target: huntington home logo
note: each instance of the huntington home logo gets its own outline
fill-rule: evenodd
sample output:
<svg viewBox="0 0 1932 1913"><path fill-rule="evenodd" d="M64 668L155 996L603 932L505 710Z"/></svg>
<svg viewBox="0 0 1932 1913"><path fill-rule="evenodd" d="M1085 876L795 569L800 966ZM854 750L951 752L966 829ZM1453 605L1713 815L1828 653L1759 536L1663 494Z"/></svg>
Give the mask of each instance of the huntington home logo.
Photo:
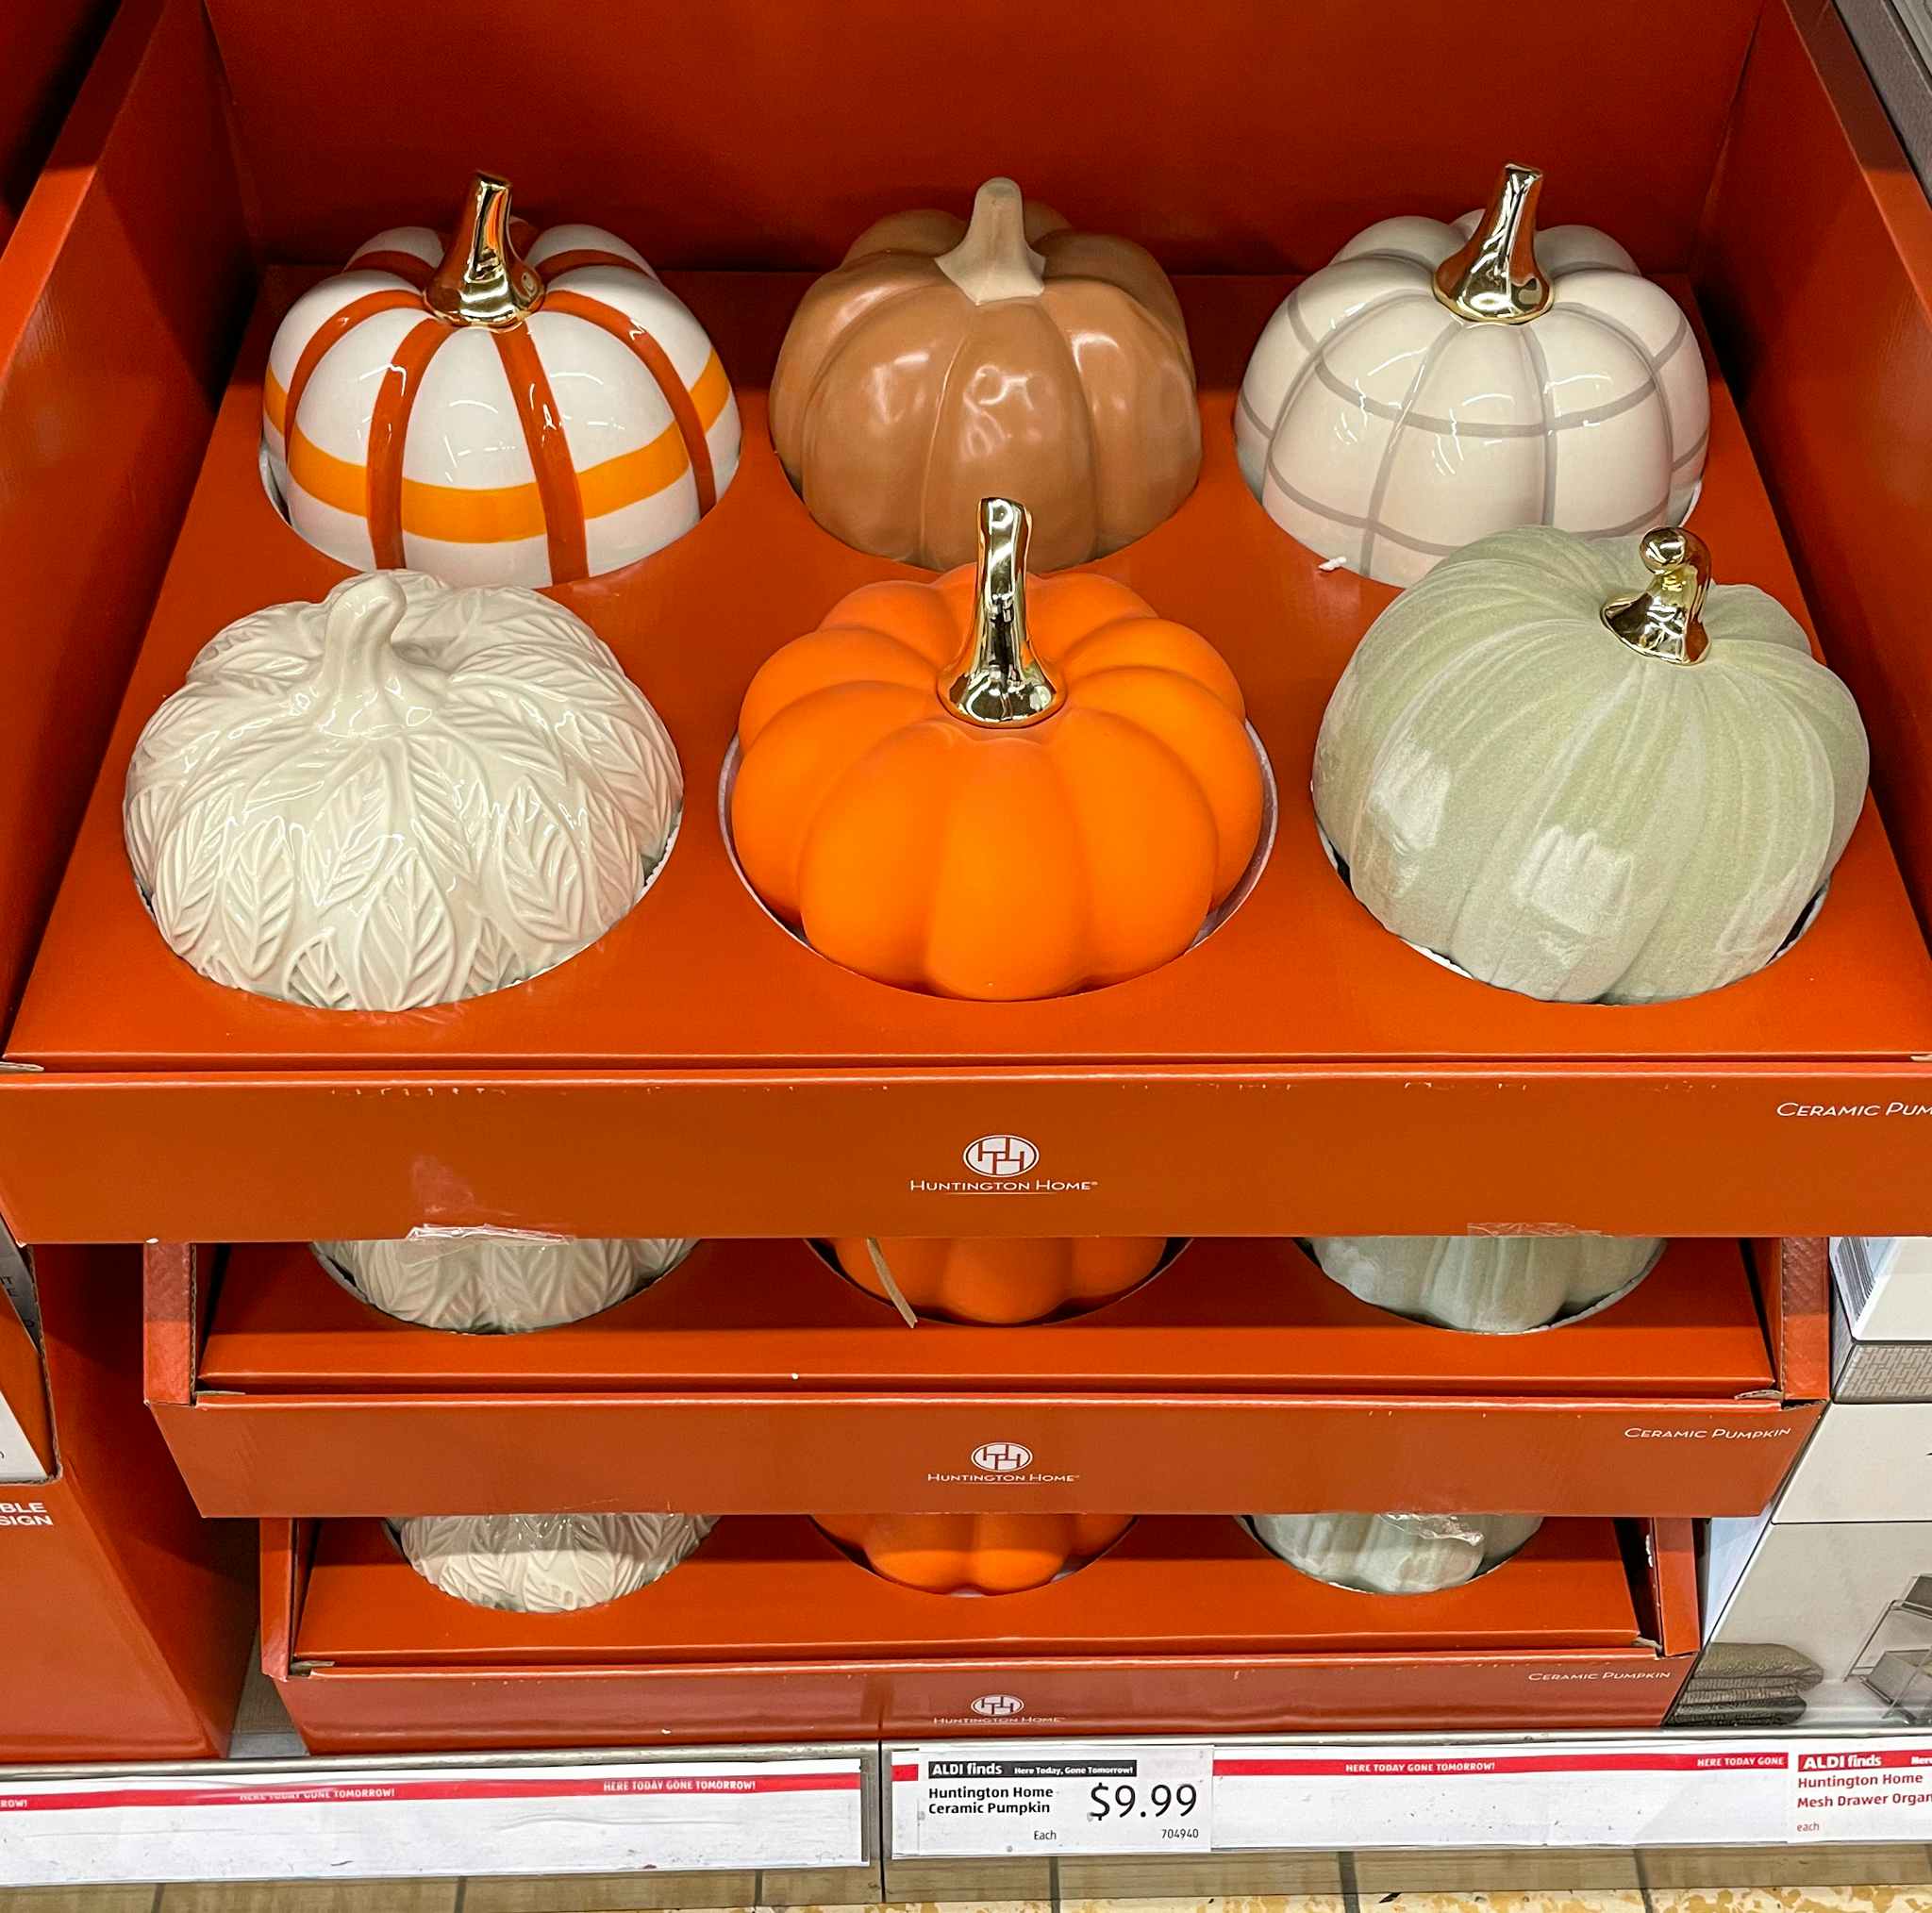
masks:
<svg viewBox="0 0 1932 1913"><path fill-rule="evenodd" d="M908 1188L914 1192L974 1195L1021 1195L1086 1192L1097 1187L1096 1179L1066 1179L1032 1174L1041 1157L1038 1145L1028 1138L1008 1131L982 1136L969 1142L961 1152L961 1160L971 1178L909 1178Z"/></svg>
<svg viewBox="0 0 1932 1913"><path fill-rule="evenodd" d="M1019 1698L1010 1694L998 1693L980 1696L970 1703L971 1712L983 1718L1003 1719L1019 1715L1024 1711L1024 1703Z"/></svg>
<svg viewBox="0 0 1932 1913"><path fill-rule="evenodd" d="M927 1483L992 1485L1000 1482L1030 1485L1073 1483L1077 1477L1073 1473L1034 1471L1034 1451L1023 1443L1003 1439L985 1441L973 1448L968 1457L973 1472L950 1471L929 1471L924 1478Z"/></svg>

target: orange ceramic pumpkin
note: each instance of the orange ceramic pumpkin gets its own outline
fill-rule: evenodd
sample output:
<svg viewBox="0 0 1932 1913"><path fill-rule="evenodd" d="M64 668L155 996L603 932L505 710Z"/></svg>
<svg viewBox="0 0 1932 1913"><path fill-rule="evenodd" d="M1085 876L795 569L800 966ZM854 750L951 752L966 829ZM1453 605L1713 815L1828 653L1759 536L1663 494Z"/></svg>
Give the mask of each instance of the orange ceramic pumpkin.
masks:
<svg viewBox="0 0 1932 1913"><path fill-rule="evenodd" d="M1128 1292L1151 1273L1166 1250L1166 1239L840 1239L831 1245L841 1268L856 1282L876 1296L891 1299L874 1255L884 1260L901 1295L920 1314L973 1323L1006 1324L1038 1322L1062 1312L1097 1306Z"/></svg>
<svg viewBox="0 0 1932 1913"><path fill-rule="evenodd" d="M1160 617L1126 587L1092 574L1025 579L1026 513L1010 500L981 504L981 562L927 585L900 582L869 585L842 599L818 630L781 648L757 674L742 702L731 823L741 867L758 896L824 956L880 981L954 997L991 1001L1048 997L1134 977L1181 955L1249 866L1262 827L1263 777L1234 674L1205 639Z"/></svg>
<svg viewBox="0 0 1932 1913"><path fill-rule="evenodd" d="M1181 308L1167 275L1145 250L1127 240L1071 231L1065 220L1001 177L979 188L970 224L939 210L904 211L875 223L806 295L789 328L770 389L771 433L783 466L817 521L865 552L940 569L972 557L972 506L988 492L1013 496L1035 514L1037 566L1049 571L1098 557L1146 533L1178 507L1197 480L1202 442L1193 371Z"/></svg>
<svg viewBox="0 0 1932 1913"><path fill-rule="evenodd" d="M936 1593L1010 1593L1043 1586L1067 1569L1082 1564L1111 1546L1131 1523L1132 1516L1019 1513L958 1513L950 1514L824 1515L814 1517L823 1530L859 1555L878 1574L907 1586Z"/></svg>

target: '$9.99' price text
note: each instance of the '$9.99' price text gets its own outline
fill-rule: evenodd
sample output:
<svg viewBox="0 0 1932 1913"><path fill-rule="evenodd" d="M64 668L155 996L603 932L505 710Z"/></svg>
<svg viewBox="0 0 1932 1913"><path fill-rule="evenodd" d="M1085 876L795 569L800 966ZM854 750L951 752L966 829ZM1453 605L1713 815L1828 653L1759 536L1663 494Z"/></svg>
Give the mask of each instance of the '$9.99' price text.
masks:
<svg viewBox="0 0 1932 1913"><path fill-rule="evenodd" d="M1199 1799L1197 1788L1191 1783L1149 1785L1143 1792L1135 1784L1124 1782L1095 1782L1090 1791L1089 1821L1104 1821L1109 1818L1184 1821L1195 1813Z"/></svg>

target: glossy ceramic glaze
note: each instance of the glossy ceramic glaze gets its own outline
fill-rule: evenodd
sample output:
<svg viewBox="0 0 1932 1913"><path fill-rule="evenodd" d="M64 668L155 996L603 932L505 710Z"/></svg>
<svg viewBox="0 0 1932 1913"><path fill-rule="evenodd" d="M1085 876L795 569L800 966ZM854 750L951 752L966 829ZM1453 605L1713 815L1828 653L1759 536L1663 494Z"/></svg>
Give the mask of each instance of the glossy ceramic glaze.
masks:
<svg viewBox="0 0 1932 1913"><path fill-rule="evenodd" d="M975 574L965 566L930 585L895 582L863 586L836 604L818 630L778 650L752 679L739 716L740 760L729 809L736 850L747 880L771 909L826 956L882 982L952 997L1005 1002L1067 993L1137 975L1178 956L1246 871L1262 829L1263 780L1238 685L1220 655L1200 636L1162 618L1125 586L1092 574L1025 580L1024 598L1033 648L1066 693L1054 713L1021 729L974 724L940 699L974 623Z"/></svg>
<svg viewBox="0 0 1932 1913"><path fill-rule="evenodd" d="M1526 1544L1541 1525L1542 1516L1397 1514L1255 1515L1249 1518L1257 1536L1281 1558L1315 1579L1365 1592L1400 1595L1429 1593L1458 1586L1502 1563Z"/></svg>
<svg viewBox="0 0 1932 1913"><path fill-rule="evenodd" d="M662 1577L691 1554L712 1528L715 1518L675 1514L571 1514L567 1515L500 1515L406 1518L391 1523L399 1548L417 1572L443 1592L478 1606L529 1613L554 1613L596 1606L624 1597Z"/></svg>
<svg viewBox="0 0 1932 1913"><path fill-rule="evenodd" d="M1324 713L1314 759L1315 810L1357 897L1394 935L1445 956L1475 977L1550 1001L1631 1003L1671 1000L1719 988L1758 969L1776 953L1831 873L1861 810L1869 764L1865 735L1850 693L1809 652L1804 630L1777 602L1752 586L1713 586L1702 605L1708 652L1693 665L1635 651L1604 624L1604 604L1642 586L1646 570L1635 540L1591 541L1540 527L1499 534L1454 556L1382 612L1354 655Z"/></svg>
<svg viewBox="0 0 1932 1913"><path fill-rule="evenodd" d="M411 566L454 583L542 586L607 572L651 554L692 528L730 484L739 461L740 417L727 376L702 326L630 245L597 227L566 224L528 237L522 255L544 284L541 304L524 320L503 327L448 323L428 310L423 294L445 255L444 238L421 225L384 230L358 249L344 273L302 294L275 332L263 389L262 442L273 491L296 532L355 569Z"/></svg>
<svg viewBox="0 0 1932 1913"><path fill-rule="evenodd" d="M433 1328L458 1333L522 1333L586 1319L644 1289L677 1266L696 1244L691 1239L570 1239L478 1230L397 1239L318 1241L315 1252L374 1306L395 1317Z"/></svg>
<svg viewBox="0 0 1932 1913"><path fill-rule="evenodd" d="M1655 1263L1664 1244L1660 1239L1587 1236L1314 1237L1308 1244L1324 1273L1365 1302L1405 1316L1455 1329L1483 1333L1519 1333L1545 1326L1596 1306L1635 1286Z"/></svg>
<svg viewBox="0 0 1932 1913"><path fill-rule="evenodd" d="M958 1322L994 1324L1031 1322L1099 1306L1128 1292L1152 1273L1167 1251L1167 1238L845 1238L830 1243L839 1264L849 1277L872 1293L891 1300L891 1289L877 1263L883 1260L900 1295L919 1314Z"/></svg>
<svg viewBox="0 0 1932 1913"><path fill-rule="evenodd" d="M583 949L632 909L668 851L682 807L682 775L669 735L605 644L574 615L532 591L448 588L416 573L347 579L320 603L270 606L216 634L143 730L127 774L122 823L137 886L167 944L206 976L242 990L322 1008L397 1010L458 1000L528 979Z"/></svg>
<svg viewBox="0 0 1932 1913"><path fill-rule="evenodd" d="M1040 1587L1109 1548L1132 1522L1132 1516L985 1512L946 1514L825 1515L815 1517L821 1528L859 1555L877 1573L907 1586L936 1593L1003 1594Z"/></svg>
<svg viewBox="0 0 1932 1913"><path fill-rule="evenodd" d="M1023 199L1012 181L995 178L980 188L970 223L937 209L894 213L861 233L840 266L808 291L787 333L771 386L772 438L791 479L820 524L860 550L938 569L973 557L973 507L987 494L1015 498L1034 514L1034 567L1046 572L1099 557L1144 534L1176 508L1196 483L1201 443L1192 363L1179 305L1167 276L1144 249L1125 240L1074 232L1053 209Z"/></svg>
<svg viewBox="0 0 1932 1913"><path fill-rule="evenodd" d="M1668 292L1640 276L1621 244L1589 226L1556 226L1536 236L1535 258L1555 294L1541 315L1520 324L1469 321L1436 298L1433 274L1477 226L1474 212L1453 225L1413 216L1384 220L1359 234L1288 296L1262 333L1245 374L1235 416L1241 473L1274 521L1313 552L1385 583L1409 585L1458 546L1512 525L1551 524L1590 537L1633 532L1682 519L1695 494L1708 441L1709 401L1704 362L1687 317Z"/></svg>

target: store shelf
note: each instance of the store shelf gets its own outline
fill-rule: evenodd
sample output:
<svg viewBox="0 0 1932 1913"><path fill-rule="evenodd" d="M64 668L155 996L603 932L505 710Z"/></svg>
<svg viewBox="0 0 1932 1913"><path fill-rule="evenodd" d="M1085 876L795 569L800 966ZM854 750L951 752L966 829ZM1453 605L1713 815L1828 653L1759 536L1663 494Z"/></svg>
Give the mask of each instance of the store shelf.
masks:
<svg viewBox="0 0 1932 1913"><path fill-rule="evenodd" d="M1504 1337L1452 1334L1370 1307L1326 1278L1292 1241L1197 1240L1127 1298L1066 1322L1004 1328L903 1322L802 1241L708 1243L651 1289L582 1322L512 1338L453 1335L396 1322L330 1277L306 1243L145 1250L146 1394L204 1514L348 1516L658 1506L719 1513L976 1508L1166 1513L1404 1507L1587 1515L1756 1514L1815 1424L1826 1383L1826 1275L1823 1240L1680 1241L1627 1297L1554 1332Z"/></svg>

